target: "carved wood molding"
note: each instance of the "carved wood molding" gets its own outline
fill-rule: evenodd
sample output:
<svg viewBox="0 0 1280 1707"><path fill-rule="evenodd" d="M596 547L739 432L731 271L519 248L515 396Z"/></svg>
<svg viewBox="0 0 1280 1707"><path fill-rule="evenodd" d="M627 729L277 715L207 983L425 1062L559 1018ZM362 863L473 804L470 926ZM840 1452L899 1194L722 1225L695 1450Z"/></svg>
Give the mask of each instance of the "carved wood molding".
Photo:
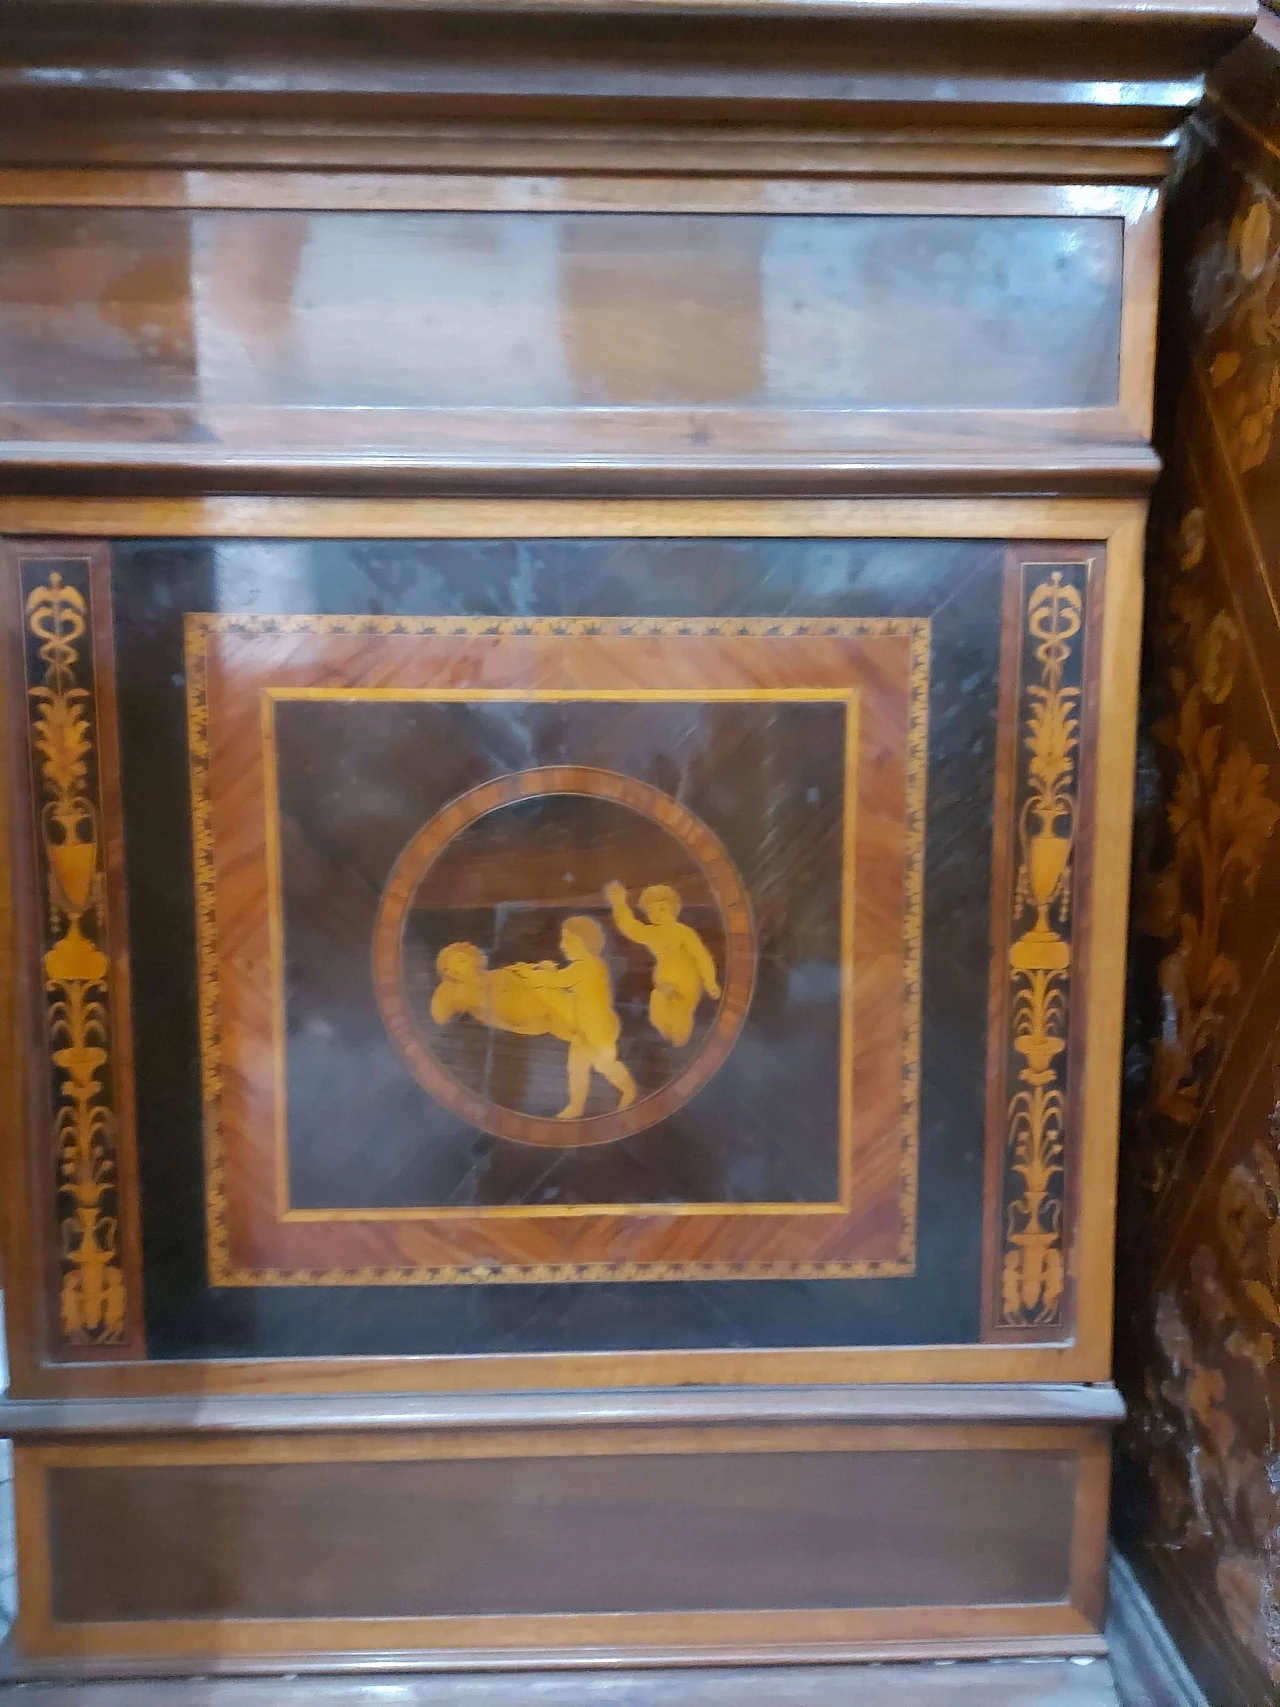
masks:
<svg viewBox="0 0 1280 1707"><path fill-rule="evenodd" d="M0 67L0 157L6 160L217 164L251 157L280 164L350 164L352 147L372 147L384 164L422 143L424 110L432 126L549 123L560 129L630 124L638 136L680 124L867 131L954 141L957 135L1006 133L999 150L1007 158L1059 143L1131 140L1159 148L1200 96L1203 71L1249 29L1254 9L1243 0L1171 0L1138 10L1111 0L1074 7L1051 0L1026 5L939 0L927 5L813 0L639 0L614 6L579 0L538 7L442 0L428 8L403 0L332 0L304 11L290 0L254 0L220 6L72 0L8 7ZM183 66L181 90L168 72L177 59Z"/></svg>

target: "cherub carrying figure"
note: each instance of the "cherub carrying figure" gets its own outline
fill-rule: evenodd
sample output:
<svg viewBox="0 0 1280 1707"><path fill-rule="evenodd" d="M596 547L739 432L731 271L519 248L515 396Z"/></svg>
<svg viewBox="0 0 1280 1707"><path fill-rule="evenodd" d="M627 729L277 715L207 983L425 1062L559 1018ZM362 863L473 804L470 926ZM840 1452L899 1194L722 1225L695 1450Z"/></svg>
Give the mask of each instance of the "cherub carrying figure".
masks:
<svg viewBox="0 0 1280 1707"><path fill-rule="evenodd" d="M635 1081L616 1056L621 1027L613 1005L610 975L603 956L604 934L598 922L586 915L567 918L561 929L561 947L568 964L519 962L490 970L486 954L472 943L450 943L436 956L440 981L432 996L431 1015L440 1026L465 1013L487 1026L527 1036L550 1035L568 1044L567 1069L569 1100L557 1117L566 1120L583 1118L592 1071L600 1073L619 1093L618 1110L627 1108L636 1099Z"/></svg>
<svg viewBox="0 0 1280 1707"><path fill-rule="evenodd" d="M696 1011L704 993L715 1000L721 996L714 960L696 930L678 919L682 903L678 891L666 884L650 885L640 892L638 902L649 923L644 923L629 906L624 885L614 880L606 886L605 895L611 906L616 927L628 939L645 947L654 958L653 982L649 1008L650 1021L659 1034L678 1047L689 1043Z"/></svg>

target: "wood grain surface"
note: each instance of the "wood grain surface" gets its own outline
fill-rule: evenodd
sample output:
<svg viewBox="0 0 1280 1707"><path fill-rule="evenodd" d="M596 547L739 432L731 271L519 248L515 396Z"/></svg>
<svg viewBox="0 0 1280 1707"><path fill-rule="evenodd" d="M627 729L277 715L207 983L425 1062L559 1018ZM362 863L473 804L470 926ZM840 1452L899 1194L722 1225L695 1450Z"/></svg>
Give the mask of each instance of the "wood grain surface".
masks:
<svg viewBox="0 0 1280 1707"><path fill-rule="evenodd" d="M485 411L499 433L525 438L512 411L590 410L599 447L611 438L608 410L728 411L824 410L833 435L848 409L1097 409L1117 404L1124 219L1142 200L1117 195L1111 218L1012 211L1032 198L1012 192L1002 214L825 212L814 197L804 215L689 203L674 185L670 212L653 184L646 197L609 195L610 212L561 210L564 192L554 183L523 212L466 208L485 191L467 182L448 211L0 209L0 307L10 328L0 368L9 397L87 406L120 403L214 411L303 409L316 418L348 408L392 409L402 432L448 412L444 432L456 437L473 410ZM387 430L381 421L360 423L360 445L370 450ZM69 242L84 258L73 280L58 265ZM1030 272L1052 282L1035 294L1019 287ZM97 295L97 326L87 324L83 297Z"/></svg>
<svg viewBox="0 0 1280 1707"><path fill-rule="evenodd" d="M383 604L400 541L595 540L789 538L844 561L854 541L870 603L903 586L923 541L947 568L929 609L951 632L926 827L937 831L930 1106L955 1111L934 1124L920 1210L931 1271L908 1309L886 1290L843 1316L834 1292L733 1311L724 1292L606 1300L604 1314L511 1310L500 1287L434 1288L467 1307L429 1322L335 1290L206 1286L193 1155L190 932L157 885L129 894L140 1142L150 1361L59 1368L49 1301L61 1245L48 1209L47 1062L38 1028L41 917L23 825L0 856L18 947L3 1013L16 1119L3 1132L15 1391L55 1412L17 1408L23 1645L50 1666L219 1672L374 1665L407 1704L415 1668L495 1668L491 1677L432 1679L432 1699L457 1707L542 1699L545 1707L966 1702L1112 1707L1102 1665L847 1672L843 1660L1100 1654L1111 1389L1016 1395L1019 1380L1105 1382L1109 1371L1115 1151L1144 494L1156 466L1150 444L1162 174L1207 66L1250 27L1247 0L695 0L434 2L235 0L13 0L0 27L0 534L108 540L138 586L164 557L163 595L115 625L122 761L104 796L114 890L147 860L189 880L164 788L167 695L183 673L159 608L183 583L217 588L186 608L227 610L276 552L302 559L341 541ZM1090 793L1074 823L1070 1123L1055 1222L1065 1283L1055 1310L1017 1327L1021 1343L940 1344L980 1333L982 1120L966 1101L981 1060L990 931L958 874L985 865L991 783L980 716L997 674L968 573L975 550L1051 540L1106 556L1080 705ZM849 1218L872 1261L904 1260L906 1183L884 1138L904 1026L902 741L890 740L901 687L867 658L866 712L881 738L866 767L867 905L855 935L863 1138ZM225 824L220 900L253 915L261 778L247 721L215 780ZM239 1157L231 1195L250 1207L252 1259L273 1260L294 1181L263 1153ZM230 1044L232 1092L272 1102L272 1005L255 985ZM548 1649L564 1665L712 1664L705 1674L548 1678ZM239 1707L295 1686L222 1676L202 1699ZM773 1380L829 1388L798 1400L678 1391ZM299 1683L323 1707L368 1700L367 1677ZM232 985L274 948L251 928L224 958ZM927 1384L918 1406L888 1386L860 1411L848 1382ZM184 1684L125 1684L128 1700L182 1703ZM724 1662L821 1660L785 1679ZM14 776L23 693L10 691L7 773ZM362 1223L343 1262L380 1261ZM999 1382L1007 1391L946 1395L947 1380ZM206 1392L205 1427L181 1430ZM1011 1223L988 1212L988 1247Z"/></svg>
<svg viewBox="0 0 1280 1707"><path fill-rule="evenodd" d="M562 479L674 480L682 468L741 482L776 465L811 483L823 465L910 478L1027 457L1092 466L1133 465L1148 428L1155 201L1148 190L1093 190L1083 218L1070 195L1042 186L906 186L893 196L734 180L692 191L676 179L547 177L505 184L473 176L424 180L417 207L380 208L381 190L351 208L0 207L0 302L9 331L0 346L10 467L55 473L108 454L117 470L169 463L169 481L221 460L228 469L325 467L337 487L373 469L491 479L558 470ZM1023 288L1030 276L1054 281L1062 300ZM83 257L73 281L60 268L68 242Z"/></svg>
<svg viewBox="0 0 1280 1707"><path fill-rule="evenodd" d="M536 1427L540 1429L617 1424L635 1427L675 1423L692 1427L729 1422L894 1424L956 1422L982 1425L1068 1423L1109 1426L1123 1419L1123 1406L1112 1386L997 1384L978 1386L958 1382L948 1385L844 1385L776 1387L740 1386L582 1393L402 1394L229 1395L206 1391L197 1397L164 1396L128 1399L0 1400L0 1430L16 1438L97 1437L113 1435L234 1434L260 1427L269 1431L313 1432Z"/></svg>
<svg viewBox="0 0 1280 1707"><path fill-rule="evenodd" d="M1078 1427L748 1429L579 1432L565 1436L271 1437L22 1447L18 1454L20 1633L25 1652L46 1658L114 1654L127 1661L183 1654L193 1661L415 1648L421 1663L473 1663L482 1649L527 1666L531 1649L660 1659L663 1654L781 1657L815 1642L829 1655L885 1652L885 1641L943 1654L972 1639L1041 1641L1045 1651L1096 1637L1107 1466L1105 1438ZM848 1547L850 1528L878 1535L872 1552Z"/></svg>

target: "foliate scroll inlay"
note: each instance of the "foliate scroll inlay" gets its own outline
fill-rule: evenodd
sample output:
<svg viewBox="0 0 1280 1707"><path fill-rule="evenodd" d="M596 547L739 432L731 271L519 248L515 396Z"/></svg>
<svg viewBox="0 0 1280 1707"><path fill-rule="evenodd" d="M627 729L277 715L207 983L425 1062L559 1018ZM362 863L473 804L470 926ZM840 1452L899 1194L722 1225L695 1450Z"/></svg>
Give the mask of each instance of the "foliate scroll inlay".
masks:
<svg viewBox="0 0 1280 1707"><path fill-rule="evenodd" d="M1007 1108L1001 1303L1003 1323L1012 1327L1051 1325L1061 1321L1064 1278L1064 1222L1067 1029L1073 954L1070 937L1073 856L1078 825L1079 667L1084 617L1083 592L1058 568L1032 583L1024 622L1029 639L1020 708L1023 723L1019 754L1018 864L1013 902L1013 941L1009 956L1012 1093Z"/></svg>
<svg viewBox="0 0 1280 1707"><path fill-rule="evenodd" d="M45 898L43 965L52 1074L57 1198L61 1242L60 1317L62 1340L69 1345L115 1344L125 1338L126 1290L119 1243L117 1130L111 1083L111 1024L102 849L102 824L95 754L95 716L88 649L89 613L85 594L54 569L26 597L25 614L32 647L28 655L29 734L39 806L37 825Z"/></svg>

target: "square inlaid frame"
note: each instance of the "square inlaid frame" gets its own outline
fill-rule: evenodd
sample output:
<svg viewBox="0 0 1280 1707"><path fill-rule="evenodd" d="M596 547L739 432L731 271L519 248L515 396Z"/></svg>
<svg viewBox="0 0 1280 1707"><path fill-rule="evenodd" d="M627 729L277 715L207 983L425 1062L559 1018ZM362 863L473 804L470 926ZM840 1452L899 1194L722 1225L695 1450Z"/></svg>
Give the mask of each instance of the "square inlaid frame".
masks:
<svg viewBox="0 0 1280 1707"><path fill-rule="evenodd" d="M4 871L5 989L5 1227L14 1393L21 1395L171 1393L205 1390L441 1390L640 1386L739 1382L1106 1380L1109 1368L1116 1133L1145 502L1138 500L1019 499L701 500L264 500L0 500L0 530L10 565L25 554L82 559L112 537L371 538L613 537L943 538L1071 543L1070 561L1105 557L1106 575L1094 667L1081 695L1081 726L1093 736L1091 801L1083 819L1092 878L1081 928L1090 948L1071 998L1082 1027L1071 1048L1079 1069L1074 1095L1079 1133L1065 1194L1073 1206L1064 1271L1075 1303L1070 1339L1021 1332L1010 1342L880 1349L842 1348L764 1351L650 1352L148 1364L138 1335L75 1364L57 1361L56 1252L47 1233L46 1184L32 1164L47 1155L49 1076L33 1064L47 1060L34 848L27 823L8 825ZM21 800L28 761L28 711L19 674L6 670L5 799ZM137 1254L127 1255L137 1287Z"/></svg>
<svg viewBox="0 0 1280 1707"><path fill-rule="evenodd" d="M927 618L440 618L188 615L186 647L199 948L208 1268L214 1286L448 1285L893 1277L914 1273L929 630ZM837 1102L835 1197L828 1201L544 1204L300 1209L291 1206L280 801L275 720L280 706L375 706L385 714L458 705L591 707L597 719L622 704L643 716L658 708L828 707L839 717L838 1050L828 1063ZM388 1028L410 1061L432 1056L398 995L404 929L377 932L374 981ZM751 914L745 891L736 909L741 945L719 1014L726 1052L750 1004ZM615 774L558 766L553 780L529 769L486 785L501 795L545 786L635 791ZM655 1102L643 1099L614 1125L652 1121ZM431 1093L445 1103L456 1094L456 1081L441 1075ZM441 819L479 800L443 796ZM483 1106L464 1118L483 1123Z"/></svg>

